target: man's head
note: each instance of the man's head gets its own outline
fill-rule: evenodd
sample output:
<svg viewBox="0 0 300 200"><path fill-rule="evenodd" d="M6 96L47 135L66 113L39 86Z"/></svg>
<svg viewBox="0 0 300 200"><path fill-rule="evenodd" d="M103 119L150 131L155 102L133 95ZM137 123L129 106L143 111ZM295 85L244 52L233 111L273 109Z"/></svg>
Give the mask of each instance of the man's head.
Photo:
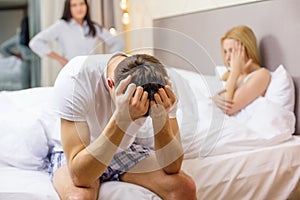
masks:
<svg viewBox="0 0 300 200"><path fill-rule="evenodd" d="M167 77L167 73L164 67L157 59L152 56L144 54L137 54L126 58L121 61L116 67L114 71L114 83L116 88L119 85L120 81L131 75L131 82L139 86L143 87L144 91L148 91L148 99L154 100L154 95L158 90L159 88L163 88L167 83L165 77Z"/></svg>

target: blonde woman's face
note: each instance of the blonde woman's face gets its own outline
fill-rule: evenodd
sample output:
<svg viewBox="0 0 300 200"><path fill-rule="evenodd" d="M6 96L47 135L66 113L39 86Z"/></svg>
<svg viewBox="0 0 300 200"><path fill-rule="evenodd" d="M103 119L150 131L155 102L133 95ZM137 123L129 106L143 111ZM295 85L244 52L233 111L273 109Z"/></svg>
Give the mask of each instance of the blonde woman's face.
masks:
<svg viewBox="0 0 300 200"><path fill-rule="evenodd" d="M87 5L86 5L84 0L71 0L70 3L70 7L72 18L76 20L77 21L82 21L84 18L86 14L87 10Z"/></svg>
<svg viewBox="0 0 300 200"><path fill-rule="evenodd" d="M236 45L237 41L238 40L228 38L224 40L222 46L223 44L222 49L223 47L225 61L227 66L230 67L229 65L232 57L232 52Z"/></svg>

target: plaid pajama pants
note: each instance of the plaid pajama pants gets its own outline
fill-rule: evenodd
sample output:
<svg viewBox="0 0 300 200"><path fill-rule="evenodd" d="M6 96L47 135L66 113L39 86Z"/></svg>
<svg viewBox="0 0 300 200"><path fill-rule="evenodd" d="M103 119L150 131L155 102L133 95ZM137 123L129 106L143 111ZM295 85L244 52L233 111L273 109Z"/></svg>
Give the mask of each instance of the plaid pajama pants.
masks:
<svg viewBox="0 0 300 200"><path fill-rule="evenodd" d="M121 175L126 172L142 160L150 156L150 154L151 150L147 147L141 145L134 142L129 148L127 151L122 151L115 154L112 161L100 178L100 182L113 181L120 181L120 175ZM61 151L57 151L51 153L50 159L49 174L52 178L55 171L62 166L66 164L66 159L64 153Z"/></svg>

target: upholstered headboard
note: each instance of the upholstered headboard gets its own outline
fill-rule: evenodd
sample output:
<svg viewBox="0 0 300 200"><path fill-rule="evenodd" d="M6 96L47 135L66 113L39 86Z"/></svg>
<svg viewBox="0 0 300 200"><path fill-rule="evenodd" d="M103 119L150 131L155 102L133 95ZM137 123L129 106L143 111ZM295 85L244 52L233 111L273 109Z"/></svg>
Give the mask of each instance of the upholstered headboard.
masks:
<svg viewBox="0 0 300 200"><path fill-rule="evenodd" d="M300 108L299 104L300 94L300 30L300 0L266 0L256 2L222 8L215 9L188 14L158 19L154 19L154 26L162 28L164 30L173 31L178 36L163 36L154 33L154 55L166 64L177 67L191 69L191 65L203 74L213 74L214 70L213 66L219 65L223 65L221 56L220 43L221 36L229 29L238 25L246 25L253 29L257 37L261 56L262 65L273 71L282 63L293 78L296 90L295 112L297 117L296 133L300 134ZM187 39L177 39L183 37ZM173 56L177 53L177 56Z"/></svg>

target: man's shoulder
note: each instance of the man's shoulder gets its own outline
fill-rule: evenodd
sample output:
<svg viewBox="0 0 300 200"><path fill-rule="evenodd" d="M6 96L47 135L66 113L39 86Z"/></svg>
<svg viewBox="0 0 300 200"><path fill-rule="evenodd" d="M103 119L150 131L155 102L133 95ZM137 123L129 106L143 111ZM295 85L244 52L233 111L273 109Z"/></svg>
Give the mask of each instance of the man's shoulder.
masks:
<svg viewBox="0 0 300 200"><path fill-rule="evenodd" d="M93 55L87 55L77 56L73 58L69 61L65 67L68 68L81 68L85 69L94 68L101 68L106 67L109 60L113 55L114 54L95 54Z"/></svg>
<svg viewBox="0 0 300 200"><path fill-rule="evenodd" d="M93 55L77 56L71 59L63 68L60 72L56 80L62 80L63 83L67 80L72 81L72 80L76 80L78 82L89 82L92 84L97 84L97 83L105 72L107 67L107 64L112 55L110 54L96 54L98 55Z"/></svg>
<svg viewBox="0 0 300 200"><path fill-rule="evenodd" d="M77 61L92 62L96 61L100 62L104 62L107 63L109 59L115 55L116 54L93 54L89 55L84 55L76 56L70 60L70 62L73 61L71 62Z"/></svg>

